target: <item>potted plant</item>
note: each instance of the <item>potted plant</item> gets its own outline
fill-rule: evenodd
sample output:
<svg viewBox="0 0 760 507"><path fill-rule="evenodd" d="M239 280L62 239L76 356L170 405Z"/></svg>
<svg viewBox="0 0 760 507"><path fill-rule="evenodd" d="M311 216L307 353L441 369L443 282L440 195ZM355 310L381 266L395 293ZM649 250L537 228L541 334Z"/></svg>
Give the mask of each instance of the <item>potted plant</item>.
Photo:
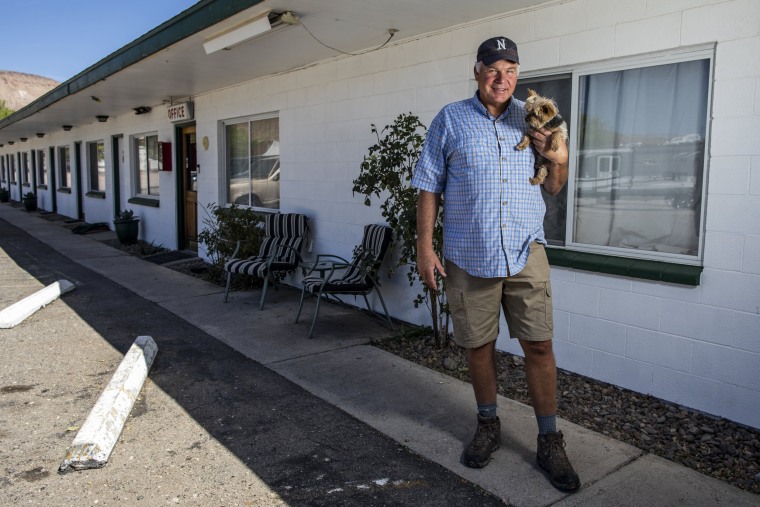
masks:
<svg viewBox="0 0 760 507"><path fill-rule="evenodd" d="M120 243L125 244L133 244L137 243L139 231L139 217L134 216L134 211L126 209L116 214L113 221L116 234Z"/></svg>
<svg viewBox="0 0 760 507"><path fill-rule="evenodd" d="M34 192L30 191L23 195L22 201L25 207L29 211L37 211L37 197Z"/></svg>
<svg viewBox="0 0 760 507"><path fill-rule="evenodd" d="M0 187L0 202L9 202L10 196L8 189Z"/></svg>

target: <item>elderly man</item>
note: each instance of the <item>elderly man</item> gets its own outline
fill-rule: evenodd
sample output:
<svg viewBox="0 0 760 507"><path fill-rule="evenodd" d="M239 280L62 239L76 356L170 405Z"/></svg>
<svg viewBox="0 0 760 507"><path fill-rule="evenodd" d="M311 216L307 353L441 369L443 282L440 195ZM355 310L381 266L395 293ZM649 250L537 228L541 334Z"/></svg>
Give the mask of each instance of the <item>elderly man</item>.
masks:
<svg viewBox="0 0 760 507"><path fill-rule="evenodd" d="M463 453L462 462L477 469L486 466L501 442L500 420L497 415L497 376L495 344L499 331L500 307L504 312L511 338L517 338L525 355L526 380L538 424L537 461L555 487L567 491L578 490L580 482L565 453L563 435L556 428L556 366L552 348L553 326L550 280L543 227L545 206L539 186L530 185L529 179L534 175L534 150L515 151L526 129L524 103L512 97L519 73L519 58L516 44L505 36L483 41L478 50L474 74L478 89L474 97L445 106L432 122L411 184L420 191L417 214L417 266L425 285L436 290L435 272L445 278L445 289L452 314L455 342L467 349L468 365L478 411L476 435ZM534 148L549 160L550 168L542 187L553 196L561 190L568 178L568 153L565 145L551 152L549 130L528 130ZM444 264L432 249L432 234L442 195L444 205Z"/></svg>

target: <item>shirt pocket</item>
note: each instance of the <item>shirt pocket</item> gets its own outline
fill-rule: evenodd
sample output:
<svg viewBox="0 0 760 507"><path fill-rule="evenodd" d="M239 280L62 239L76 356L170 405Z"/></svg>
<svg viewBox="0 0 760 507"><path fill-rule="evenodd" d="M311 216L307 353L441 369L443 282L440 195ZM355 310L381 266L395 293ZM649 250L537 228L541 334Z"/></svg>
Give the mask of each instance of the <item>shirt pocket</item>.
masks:
<svg viewBox="0 0 760 507"><path fill-rule="evenodd" d="M470 174L489 163L493 163L498 158L498 146L494 145L490 137L481 135L468 135L459 138L450 153L447 160L449 173L455 177Z"/></svg>

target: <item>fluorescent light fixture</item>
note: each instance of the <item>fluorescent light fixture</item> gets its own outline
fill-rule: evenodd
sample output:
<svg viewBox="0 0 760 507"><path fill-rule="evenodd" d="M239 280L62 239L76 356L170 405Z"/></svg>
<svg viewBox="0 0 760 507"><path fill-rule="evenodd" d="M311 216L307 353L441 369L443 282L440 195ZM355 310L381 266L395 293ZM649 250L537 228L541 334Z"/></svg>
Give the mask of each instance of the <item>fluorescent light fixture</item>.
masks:
<svg viewBox="0 0 760 507"><path fill-rule="evenodd" d="M207 55L222 50L227 50L261 35L269 32L273 29L285 25L294 25L300 22L298 17L290 11L282 13L275 13L268 11L239 25L206 40L203 45Z"/></svg>
<svg viewBox="0 0 760 507"><path fill-rule="evenodd" d="M268 17L268 13L264 13L258 17L244 23L208 40L203 44L206 54L210 54L224 49L228 49L265 33L271 30L271 24Z"/></svg>

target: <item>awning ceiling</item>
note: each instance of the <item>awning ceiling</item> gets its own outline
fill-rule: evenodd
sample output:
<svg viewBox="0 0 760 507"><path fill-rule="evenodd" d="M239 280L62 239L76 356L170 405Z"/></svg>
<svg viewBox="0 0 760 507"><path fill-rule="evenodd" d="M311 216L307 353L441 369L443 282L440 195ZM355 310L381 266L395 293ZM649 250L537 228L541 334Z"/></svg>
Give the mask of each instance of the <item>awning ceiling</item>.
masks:
<svg viewBox="0 0 760 507"><path fill-rule="evenodd" d="M58 130L64 125L79 126L95 122L95 115L119 116L130 113L137 106L157 107L171 100L180 100L264 76L283 72L335 57L342 54L319 43L314 39L346 53L358 53L381 45L388 39L389 29L397 30L393 42L544 3L536 0L391 0L376 1L356 0L203 0L62 84L46 95L0 122L0 144ZM270 10L276 12L292 11L301 19L302 25L284 26L227 50L206 54L203 42Z"/></svg>

